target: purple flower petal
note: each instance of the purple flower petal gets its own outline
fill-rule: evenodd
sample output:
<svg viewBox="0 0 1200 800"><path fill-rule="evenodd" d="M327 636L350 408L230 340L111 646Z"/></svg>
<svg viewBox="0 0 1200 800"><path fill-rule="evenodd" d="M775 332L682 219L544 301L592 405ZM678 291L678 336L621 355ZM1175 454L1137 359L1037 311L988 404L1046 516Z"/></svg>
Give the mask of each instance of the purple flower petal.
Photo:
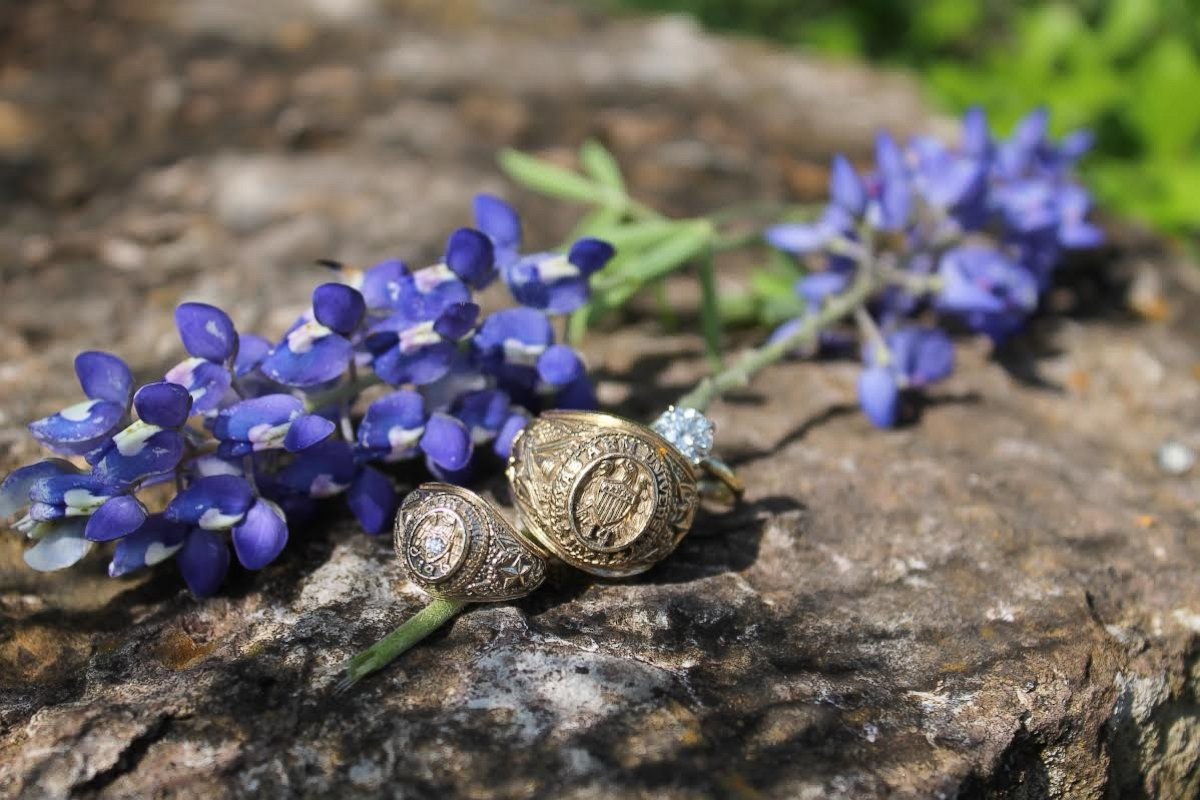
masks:
<svg viewBox="0 0 1200 800"><path fill-rule="evenodd" d="M238 348L238 334L229 316L222 310L213 306L201 303L184 303L176 309L175 318L178 329L185 348L191 355L215 362L225 362L235 354Z"/></svg>
<svg viewBox="0 0 1200 800"><path fill-rule="evenodd" d="M229 549L221 536L206 530L193 529L188 534L181 549L178 553L176 560L184 579L192 593L198 597L209 597L217 592L227 573L230 561Z"/></svg>
<svg viewBox="0 0 1200 800"><path fill-rule="evenodd" d="M589 276L604 268L607 264L616 254L615 248L608 242L594 238L582 238L573 243L568 254L568 261L579 269L584 276Z"/></svg>
<svg viewBox="0 0 1200 800"><path fill-rule="evenodd" d="M1075 249L1089 249L1099 247L1105 243L1106 237L1104 230L1092 224L1080 221L1063 223L1058 229L1058 241L1065 247Z"/></svg>
<svg viewBox="0 0 1200 800"><path fill-rule="evenodd" d="M367 534L374 535L390 528L399 504L399 499L391 480L381 472L367 465L360 471L347 493L347 503Z"/></svg>
<svg viewBox="0 0 1200 800"><path fill-rule="evenodd" d="M117 542L108 570L109 576L115 578L161 562L175 554L183 545L188 529L185 525L169 521L160 513L148 517L143 525L136 531Z"/></svg>
<svg viewBox="0 0 1200 800"><path fill-rule="evenodd" d="M906 180L908 171L903 153L894 138L886 131L879 131L876 136L875 147L876 165L884 181Z"/></svg>
<svg viewBox="0 0 1200 800"><path fill-rule="evenodd" d="M133 376L128 366L117 356L102 351L88 351L79 354L75 360L75 371L86 396L92 399L104 400L122 407L128 407L133 387Z"/></svg>
<svg viewBox="0 0 1200 800"><path fill-rule="evenodd" d="M990 155L992 147L991 136L986 113L980 107L973 107L966 112L963 119L962 151L973 158L985 158Z"/></svg>
<svg viewBox="0 0 1200 800"><path fill-rule="evenodd" d="M537 368L540 378L546 383L554 387L560 387L572 383L586 373L582 359L574 349L566 345L554 345L547 348L539 358L537 362Z"/></svg>
<svg viewBox="0 0 1200 800"><path fill-rule="evenodd" d="M336 425L330 420L318 415L306 414L298 417L293 421L283 441L283 446L287 451L295 453L305 450L329 438L335 431Z"/></svg>
<svg viewBox="0 0 1200 800"><path fill-rule="evenodd" d="M147 510L135 497L124 495L114 497L103 504L88 520L84 534L87 539L98 542L111 541L128 535L138 530L147 519Z"/></svg>
<svg viewBox="0 0 1200 800"><path fill-rule="evenodd" d="M71 406L45 418L35 421L28 426L31 433L37 441L57 453L69 455L83 455L93 450L105 441L120 424L126 412L125 406L104 400L93 399Z"/></svg>
<svg viewBox="0 0 1200 800"><path fill-rule="evenodd" d="M340 439L329 439L304 451L291 463L278 472L276 477L279 484L292 492L318 498L335 496L346 490L354 480L355 466L353 451L349 444Z"/></svg>
<svg viewBox="0 0 1200 800"><path fill-rule="evenodd" d="M473 445L469 431L463 422L445 413L437 412L430 416L420 441L420 447L434 463L448 470L461 470L469 463L473 450Z"/></svg>
<svg viewBox="0 0 1200 800"><path fill-rule="evenodd" d="M938 328L905 328L890 334L887 338L888 347L893 357L895 369L903 375L911 387L923 387L945 379L953 372L955 360L954 346L949 336Z"/></svg>
<svg viewBox="0 0 1200 800"><path fill-rule="evenodd" d="M29 487L28 498L36 507L29 512L36 519L47 520L60 518L64 516L88 516L115 494L116 490L101 477L95 475L62 473L47 476L33 482Z"/></svg>
<svg viewBox="0 0 1200 800"><path fill-rule="evenodd" d="M845 156L839 154L834 156L832 163L830 182L830 196L834 203L855 217L861 216L865 210L868 197L864 183L853 166Z"/></svg>
<svg viewBox="0 0 1200 800"><path fill-rule="evenodd" d="M178 364L166 373L165 380L183 387L190 395L192 399L191 413L204 414L219 406L232 384L232 376L225 365L193 357ZM241 343L246 345L246 336Z"/></svg>
<svg viewBox="0 0 1200 800"><path fill-rule="evenodd" d="M269 353L272 348L270 341L263 337L253 334L245 334L240 336L238 353L235 362L235 373L237 377L242 377L256 369Z"/></svg>
<svg viewBox="0 0 1200 800"><path fill-rule="evenodd" d="M113 486L126 487L136 484L149 477L173 470L182 458L184 451L184 442L182 434L173 430L160 430L144 423L136 423L115 436L102 450L95 454L93 473Z"/></svg>
<svg viewBox="0 0 1200 800"><path fill-rule="evenodd" d="M382 458L386 461L395 461L410 457L415 454L427 418L424 399L421 394L410 390L401 390L381 397L369 406L359 427L357 436L359 445L374 457Z"/></svg>
<svg viewBox="0 0 1200 800"><path fill-rule="evenodd" d="M555 315L563 315L572 313L587 303L591 295L588 278L581 276L563 276L545 285L544 293L540 290L531 296L526 289L513 295L519 302Z"/></svg>
<svg viewBox="0 0 1200 800"><path fill-rule="evenodd" d="M30 494L35 484L52 477L78 474L78 470L72 463L58 459L47 459L36 463L19 468L8 475L0 485L0 520L7 519L30 505L31 501Z"/></svg>
<svg viewBox="0 0 1200 800"><path fill-rule="evenodd" d="M463 422L469 431L473 442L478 445L491 441L507 417L510 405L510 397L503 391L494 388L468 392L458 397L453 407L453 415Z"/></svg>
<svg viewBox="0 0 1200 800"><path fill-rule="evenodd" d="M487 317L473 338L473 345L485 362L501 362L516 363L526 366L533 366L544 350L554 342L553 328L547 316L536 310L525 308L513 308L495 312Z"/></svg>
<svg viewBox="0 0 1200 800"><path fill-rule="evenodd" d="M264 568L275 560L286 546L288 539L288 529L283 510L269 500L259 499L246 514L244 520L233 529L232 536L233 547L239 561L247 569L256 570Z"/></svg>
<svg viewBox="0 0 1200 800"><path fill-rule="evenodd" d="M507 460L511 454L511 449L514 441L519 433L524 430L530 419L528 415L519 411L509 415L500 428L493 443L493 451L501 458Z"/></svg>
<svg viewBox="0 0 1200 800"><path fill-rule="evenodd" d="M413 274L408 286L402 293L398 310L411 322L435 320L449 305L470 302L472 298L471 289L447 267L443 264L423 269Z"/></svg>
<svg viewBox="0 0 1200 800"><path fill-rule="evenodd" d="M403 261L392 259L378 264L367 270L363 276L360 289L368 309L399 309L403 292L412 285L412 273Z"/></svg>
<svg viewBox="0 0 1200 800"><path fill-rule="evenodd" d="M133 402L139 418L145 423L168 429L180 428L186 423L192 404L192 398L187 389L170 381L163 381L145 385L138 390Z"/></svg>
<svg viewBox="0 0 1200 800"><path fill-rule="evenodd" d="M891 369L879 366L872 366L863 370L859 377L858 386L859 403L869 420L876 426L884 429L895 427L898 420L900 404L900 391Z"/></svg>
<svg viewBox="0 0 1200 800"><path fill-rule="evenodd" d="M1085 155L1093 148L1095 141L1095 135L1093 131L1085 129L1081 129L1066 135L1059 144L1059 152L1061 157L1069 165L1077 161Z"/></svg>
<svg viewBox="0 0 1200 800"><path fill-rule="evenodd" d="M850 282L850 275L845 273L826 270L805 275L796 282L795 289L797 295L811 305L819 307L827 298L845 291Z"/></svg>
<svg viewBox="0 0 1200 800"><path fill-rule="evenodd" d="M447 374L457 352L457 346L452 342L440 341L406 353L399 347L392 348L375 359L373 366L377 375L387 383L393 386L400 386L406 384L423 385L435 382Z"/></svg>
<svg viewBox="0 0 1200 800"><path fill-rule="evenodd" d="M473 205L476 225L493 243L497 265L503 267L515 260L522 242L522 231L520 218L516 210L506 202L495 196L480 193L474 199Z"/></svg>
<svg viewBox="0 0 1200 800"><path fill-rule="evenodd" d="M588 377L584 375L563 387L557 393L555 399L555 407L562 409L579 410L596 410L600 405L593 385Z"/></svg>
<svg viewBox="0 0 1200 800"><path fill-rule="evenodd" d="M476 303L459 303L450 306L443 310L434 323L434 331L443 338L452 341L457 341L468 335L474 328L478 320L480 308Z"/></svg>
<svg viewBox="0 0 1200 800"><path fill-rule="evenodd" d="M767 243L779 250L794 255L799 255L818 251L824 248L837 233L822 222L813 223L786 223L769 227L764 234Z"/></svg>
<svg viewBox="0 0 1200 800"><path fill-rule="evenodd" d="M327 283L315 288L313 295L313 312L316 320L326 327L343 336L348 336L360 325L366 310L366 304L363 295L357 290L340 283Z"/></svg>
<svg viewBox="0 0 1200 800"><path fill-rule="evenodd" d="M447 267L466 284L472 288L479 289L486 287L495 277L495 251L491 240L481 232L470 228L463 228L454 232L449 239L444 261Z"/></svg>
<svg viewBox="0 0 1200 800"><path fill-rule="evenodd" d="M168 520L208 530L227 530L240 522L255 500L254 490L244 478L228 475L217 475L198 479L173 498L167 507L165 515Z"/></svg>
<svg viewBox="0 0 1200 800"><path fill-rule="evenodd" d="M469 458L464 466L458 469L447 469L427 456L425 460L425 465L430 474L438 481L455 485L466 486L474 479L475 471L475 461Z"/></svg>
<svg viewBox="0 0 1200 800"><path fill-rule="evenodd" d="M353 355L353 347L346 338L321 326L319 330L305 324L292 332L286 340L272 350L260 365L262 372L271 379L287 386L303 388L312 387L335 380L345 372ZM316 334L310 337L305 335L315 330Z"/></svg>
<svg viewBox="0 0 1200 800"><path fill-rule="evenodd" d="M83 530L87 520L79 518L72 518L54 524L52 530L41 537L34 546L26 550L23 555L25 562L30 568L42 572L54 571L70 567L82 559L91 549L92 543L83 537Z"/></svg>
<svg viewBox="0 0 1200 800"><path fill-rule="evenodd" d="M281 447L291 422L303 412L304 406L300 400L290 395L282 394L274 394L242 401L220 411L214 424L213 433L223 443L244 445L236 448L242 454L254 451Z"/></svg>

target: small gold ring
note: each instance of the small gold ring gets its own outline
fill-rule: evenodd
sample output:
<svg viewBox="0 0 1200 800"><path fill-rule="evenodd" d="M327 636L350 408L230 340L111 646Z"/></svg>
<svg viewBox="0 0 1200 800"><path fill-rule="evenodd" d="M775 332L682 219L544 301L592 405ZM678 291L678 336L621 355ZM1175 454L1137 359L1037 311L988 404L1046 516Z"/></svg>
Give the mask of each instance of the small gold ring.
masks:
<svg viewBox="0 0 1200 800"><path fill-rule="evenodd" d="M702 473L699 479L699 487L701 498L732 507L741 501L745 491L745 485L729 465L718 459L706 456L697 466Z"/></svg>
<svg viewBox="0 0 1200 800"><path fill-rule="evenodd" d="M524 538L489 504L477 495L460 487L439 483L426 483L409 493L397 514L394 533L396 552L410 579L428 593L439 598L477 602L505 601L528 595L541 584L546 574L546 559L530 547Z"/></svg>

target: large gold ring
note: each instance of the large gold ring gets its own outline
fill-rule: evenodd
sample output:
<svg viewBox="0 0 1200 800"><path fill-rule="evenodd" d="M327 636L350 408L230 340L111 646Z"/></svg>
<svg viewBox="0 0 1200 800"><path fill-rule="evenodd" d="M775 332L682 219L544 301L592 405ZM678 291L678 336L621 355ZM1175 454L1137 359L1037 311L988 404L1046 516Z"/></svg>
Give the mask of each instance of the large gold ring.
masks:
<svg viewBox="0 0 1200 800"><path fill-rule="evenodd" d="M691 527L701 498L701 477L711 476L724 489L720 496L733 501L741 492L733 473L706 456L711 443L711 424L694 410L668 411L691 425L703 423L708 438L704 447L681 446L669 438L675 428L649 427L618 417L598 412L552 411L533 419L512 445L508 475L525 534L546 558L555 557L579 569L606 577L621 577L643 572L671 553ZM679 441L705 437L680 436Z"/></svg>
<svg viewBox="0 0 1200 800"><path fill-rule="evenodd" d="M426 483L408 494L397 515L395 526L395 549L410 579L428 593L439 598L477 602L504 601L524 596L535 590L545 578L546 562L491 505L470 491L449 484Z"/></svg>

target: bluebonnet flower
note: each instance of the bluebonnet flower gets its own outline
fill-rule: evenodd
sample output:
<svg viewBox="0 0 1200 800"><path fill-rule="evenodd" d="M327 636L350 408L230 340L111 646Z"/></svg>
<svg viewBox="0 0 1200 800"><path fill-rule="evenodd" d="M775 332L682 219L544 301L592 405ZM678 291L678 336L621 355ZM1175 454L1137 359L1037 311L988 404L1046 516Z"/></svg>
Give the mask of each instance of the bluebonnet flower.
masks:
<svg viewBox="0 0 1200 800"><path fill-rule="evenodd" d="M964 116L960 143L954 146L930 137L915 137L902 146L885 132L876 137L874 170L859 174L845 157L834 157L830 172L830 203L815 222L778 224L764 231L767 242L787 254L805 258L812 271L797 283L796 292L805 302L806 312L773 332L772 341L788 340L834 295L847 290L865 264L874 283L865 308L888 330L906 330L904 323L931 310L960 319L968 328L999 342L1021 329L1038 304L1039 294L1049 288L1064 250L1101 245L1104 233L1088 219L1092 197L1072 179L1071 169L1091 145L1091 134L1079 131L1056 143L1048 136L1048 115L1039 110L1026 117L1007 140L992 136L985 113L975 108ZM929 376L905 361L912 343L902 337L891 345L897 354L891 359L868 359L858 387L863 407L874 423L886 427L900 419L904 397ZM942 337L921 336L912 340L928 343L913 350L926 360L951 351ZM837 329L826 329L808 354L835 351L843 336Z"/></svg>
<svg viewBox="0 0 1200 800"><path fill-rule="evenodd" d="M375 400L367 409L358 429L358 445L365 456L387 462L394 462L414 457L419 451L419 443L428 419L424 397L420 393L410 390L399 390Z"/></svg>
<svg viewBox="0 0 1200 800"><path fill-rule="evenodd" d="M553 327L545 314L530 308L515 308L496 312L486 319L473 339L476 357L483 372L494 379L497 387L503 390L516 402L528 408L540 408L544 406L587 409L595 407L595 395L577 354L564 346L555 346Z"/></svg>
<svg viewBox="0 0 1200 800"><path fill-rule="evenodd" d="M282 341L265 356L259 367L269 378L285 386L304 388L316 387L333 382L345 373L354 355L354 346L350 337L356 332L366 313L366 302L358 290L340 283L326 283L314 290L312 310L294 324Z"/></svg>
<svg viewBox="0 0 1200 800"><path fill-rule="evenodd" d="M109 577L119 577L164 561L175 555L182 546L188 531L188 526L167 519L164 514L151 514L137 531L118 540L108 570Z"/></svg>
<svg viewBox="0 0 1200 800"><path fill-rule="evenodd" d="M279 505L290 519L303 520L308 518L314 510L314 501L346 494L348 504L366 532L373 535L387 528L400 502L389 477L365 462L365 458L356 458L356 452L347 442L331 438L299 454L288 464L271 475L260 476L258 482L262 491Z"/></svg>
<svg viewBox="0 0 1200 800"><path fill-rule="evenodd" d="M576 240L565 253L545 252L520 256L522 235L520 219L515 209L500 199L489 195L478 195L475 200L476 224L491 239L496 255L496 262L514 298L522 305L555 314L569 314L585 304L590 296L590 277L608 265L616 250L607 242L589 237Z"/></svg>
<svg viewBox="0 0 1200 800"><path fill-rule="evenodd" d="M305 413L304 403L294 396L285 394L272 394L241 401L220 411L213 426L213 435L219 440L218 455L231 458L265 450L280 449L297 452L320 442L332 435L336 427L332 421L315 415Z"/></svg>
<svg viewBox="0 0 1200 800"><path fill-rule="evenodd" d="M366 346L373 355L373 369L381 379L394 386L409 384L422 385L432 383L443 377L449 370L459 349L459 343L468 338L476 326L480 309L475 303L453 303L441 309L433 317L411 316L404 312L398 312L373 325L366 340Z"/></svg>
<svg viewBox="0 0 1200 800"><path fill-rule="evenodd" d="M133 378L128 366L119 358L106 352L91 351L80 354L75 360L75 370L87 400L30 424L29 430L40 443L55 452L65 455L85 455L100 445L121 427L128 413L133 391Z"/></svg>
<svg viewBox="0 0 1200 800"><path fill-rule="evenodd" d="M140 419L89 453L96 460L88 474L66 461L49 460L15 471L0 487L0 518L8 517L24 509L26 513L16 524L17 530L38 541L25 555L28 565L39 570L59 569L71 565L89 551L91 542L111 541L137 531L147 519L147 510L133 494L145 480L175 467L183 451L179 428L186 422L191 400L184 388L165 382L142 386L132 401Z"/></svg>
<svg viewBox="0 0 1200 800"><path fill-rule="evenodd" d="M443 479L464 481L486 449L506 459L513 440L531 417L545 407L595 405L595 395L578 352L557 343L547 313L566 313L586 300L588 278L614 255L611 245L592 239L579 240L563 255L520 256L521 224L515 210L497 198L480 196L474 204L483 231L461 227L450 236L441 262L413 272L402 260L386 260L362 271L329 262L341 280L316 287L310 306L277 343L250 333L239 333L225 311L204 303L184 303L175 312L176 325L188 357L167 372L166 379L134 391L131 371L118 357L98 352L81 354L75 367L88 401L34 424L34 435L57 453L86 457L89 471L55 458L17 470L0 485L0 515L34 543L25 553L29 565L45 570L66 567L82 558L97 542L115 542L108 573L115 578L174 558L193 595L206 596L218 591L235 560L243 569L260 570L279 558L295 525L309 519L320 501L341 495L368 534L389 529L400 500L394 481L381 466L421 458L430 472ZM473 293L490 285L502 272L518 301L536 307L501 310L482 321ZM177 491L160 513L142 489L172 481ZM379 381L393 385L392 391L374 399L357 420L360 391Z"/></svg>
<svg viewBox="0 0 1200 800"><path fill-rule="evenodd" d="M940 259L938 269L941 286L935 297L935 304L939 310L958 316L973 330L987 335L997 341L1001 341L1022 327L1027 317L1035 310L1038 300L1038 286L1032 274L996 249L980 246L969 245L948 250Z"/></svg>
<svg viewBox="0 0 1200 800"><path fill-rule="evenodd" d="M225 312L213 306L200 303L184 303L177 308L175 314L176 324L185 348L191 356L168 371L165 379L187 389L193 399L192 412L198 414L210 412L221 404L232 385L233 375L230 368L235 358L239 358L239 336L232 321Z"/></svg>
<svg viewBox="0 0 1200 800"><path fill-rule="evenodd" d="M858 383L859 402L868 419L879 428L891 428L900 422L903 396L945 379L952 373L954 365L954 347L947 334L938 329L909 327L888 334L885 340L886 352L876 346L867 346L864 355L865 366Z"/></svg>

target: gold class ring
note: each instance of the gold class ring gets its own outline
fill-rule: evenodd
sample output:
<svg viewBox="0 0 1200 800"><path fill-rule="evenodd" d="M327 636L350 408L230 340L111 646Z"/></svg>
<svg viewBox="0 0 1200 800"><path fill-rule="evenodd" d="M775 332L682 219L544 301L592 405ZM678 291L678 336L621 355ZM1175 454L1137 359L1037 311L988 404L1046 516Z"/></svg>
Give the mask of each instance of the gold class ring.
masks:
<svg viewBox="0 0 1200 800"><path fill-rule="evenodd" d="M671 409L650 427L600 412L551 411L531 421L513 444L507 473L525 534L546 558L555 557L581 570L606 577L621 577L643 572L671 553L690 529L701 498L701 483L722 489L712 497L732 501L741 493L732 471L707 456L712 442L712 424L697 411Z"/></svg>
<svg viewBox="0 0 1200 800"><path fill-rule="evenodd" d="M524 596L535 590L546 577L546 559L528 544L492 506L471 491L449 484L426 483L409 493L397 514L395 526L395 549L410 579L433 597L474 602L504 601Z"/></svg>

